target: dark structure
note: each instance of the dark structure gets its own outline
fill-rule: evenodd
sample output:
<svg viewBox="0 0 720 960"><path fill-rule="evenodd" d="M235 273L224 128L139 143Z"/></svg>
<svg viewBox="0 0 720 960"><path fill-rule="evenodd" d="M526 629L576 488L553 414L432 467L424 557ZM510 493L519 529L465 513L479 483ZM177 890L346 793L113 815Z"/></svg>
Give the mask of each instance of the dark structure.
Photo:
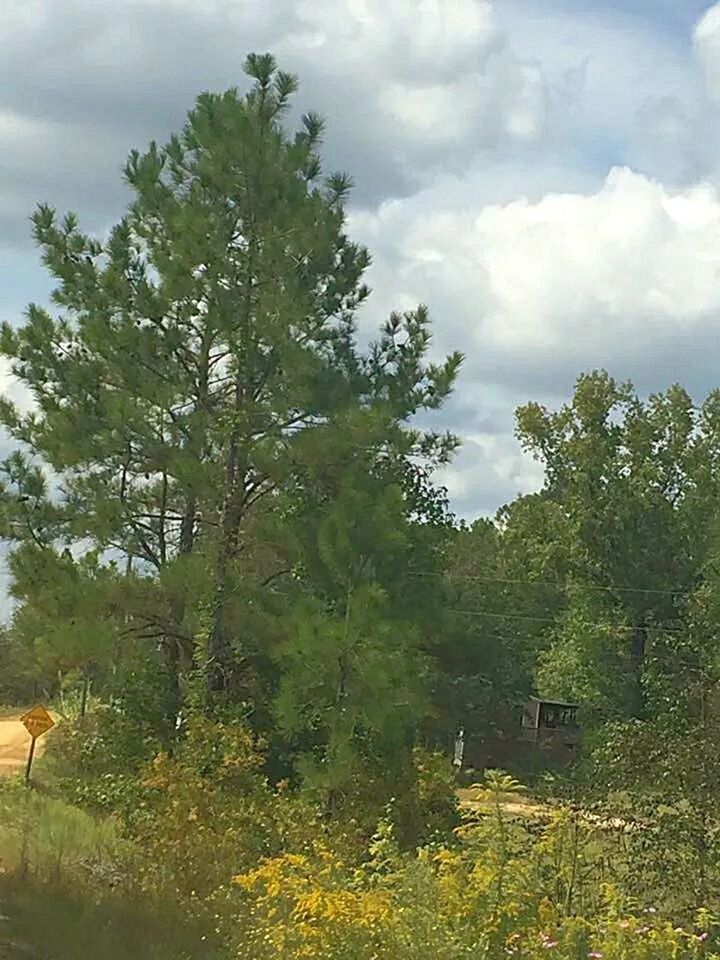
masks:
<svg viewBox="0 0 720 960"><path fill-rule="evenodd" d="M508 724L505 730L480 735L463 731L456 740L454 765L458 771L467 770L477 779L476 772L490 768L502 768L521 778L548 770L565 768L573 763L581 731L578 721L579 704L535 698L531 698L521 708L518 704L515 726Z"/></svg>
<svg viewBox="0 0 720 960"><path fill-rule="evenodd" d="M522 739L531 742L538 743L550 741L570 747L574 746L579 736L579 728L577 717L579 705L565 702L532 698L524 705L522 719Z"/></svg>

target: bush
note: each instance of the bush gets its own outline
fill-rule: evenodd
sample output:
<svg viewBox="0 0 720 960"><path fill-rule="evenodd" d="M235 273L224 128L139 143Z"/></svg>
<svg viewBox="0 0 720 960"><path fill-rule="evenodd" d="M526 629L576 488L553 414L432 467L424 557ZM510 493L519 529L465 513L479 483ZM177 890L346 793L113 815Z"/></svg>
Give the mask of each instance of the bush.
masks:
<svg viewBox="0 0 720 960"><path fill-rule="evenodd" d="M73 960L88 953L112 960L172 960L210 957L210 928L190 923L183 907L163 887L155 887L151 897L138 881L144 876L144 853L122 835L119 823L113 818L98 818L66 802L26 788L16 781L0 781L0 866L3 912L11 916L14 933L54 960Z"/></svg>
<svg viewBox="0 0 720 960"><path fill-rule="evenodd" d="M263 759L248 731L243 727L193 719L189 723L185 740L179 744L173 757L161 753L141 771L137 786L138 800L134 808L126 811L125 821L128 832L145 853L143 882L152 886L159 885L185 899L202 899L226 882L239 867L271 854L277 847L277 829L273 818L272 797L260 774Z"/></svg>
<svg viewBox="0 0 720 960"><path fill-rule="evenodd" d="M19 915L39 924L38 904L45 903L42 946L63 960L93 947L113 960L131 956L249 960L311 960L495 960L507 956L525 960L554 957L560 960L696 960L713 957L718 921L706 910L687 913L684 922L635 895L626 855L633 838L568 807L547 812L544 819L510 816L505 801L523 787L501 771L490 772L482 786L485 813L463 819L451 842L434 841L416 850L407 849L397 834L398 805L393 805L365 844L355 824L323 821L303 796L263 781L263 756L246 728L194 719L174 757L159 755L136 784L141 801L128 820L96 818L62 802L8 783L0 792L0 848L8 870L25 870L26 882L13 893ZM425 824L446 823L446 769L432 758L417 758L418 782L424 782ZM133 944L134 953L121 952L121 940Z"/></svg>
<svg viewBox="0 0 720 960"><path fill-rule="evenodd" d="M448 841L452 836L452 830L460 824L454 769L445 755L416 747L413 756L413 764L403 789L398 791L390 807L395 831L402 845L412 848L433 841Z"/></svg>
<svg viewBox="0 0 720 960"><path fill-rule="evenodd" d="M463 828L463 843L454 849L426 848L415 854L402 853L388 822L382 824L362 865L345 862L331 849L320 846L304 855L284 853L236 877L235 907L229 893L223 914L231 919L225 932L232 956L242 960L263 960L281 956L286 960L322 957L326 960L498 960L505 955L525 960L554 957L560 960L600 957L612 960L688 960L708 955L713 923L707 914L698 916L695 928L682 929L652 913L633 915L616 891L583 873L572 837L577 825L567 813L554 821L536 838L501 814ZM592 897L585 897L586 914L578 915L573 911L581 902L578 889L568 898L567 883L594 888Z"/></svg>
<svg viewBox="0 0 720 960"><path fill-rule="evenodd" d="M42 778L69 802L96 813L121 815L138 804L137 775L142 766L149 761L159 748L157 741L146 731L136 726L130 717L109 708L102 708L82 720L68 721L60 724L50 740L42 760Z"/></svg>
<svg viewBox="0 0 720 960"><path fill-rule="evenodd" d="M116 822L110 819L97 819L64 801L27 789L18 780L0 781L0 858L7 869L31 872L38 880L60 882L65 879L94 874L116 879L127 874L123 866L130 854L130 847L122 840Z"/></svg>

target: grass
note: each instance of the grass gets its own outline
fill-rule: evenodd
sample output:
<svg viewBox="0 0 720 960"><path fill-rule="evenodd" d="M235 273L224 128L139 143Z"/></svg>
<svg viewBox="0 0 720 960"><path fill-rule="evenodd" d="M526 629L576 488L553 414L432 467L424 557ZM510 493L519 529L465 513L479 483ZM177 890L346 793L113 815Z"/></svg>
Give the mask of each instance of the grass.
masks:
<svg viewBox="0 0 720 960"><path fill-rule="evenodd" d="M29 872L41 880L56 880L82 873L88 863L112 864L127 859L128 854L126 846L110 820L98 820L58 799L47 796L39 790L26 788L18 777L0 782L0 862L7 873Z"/></svg>
<svg viewBox="0 0 720 960"><path fill-rule="evenodd" d="M18 716L24 713L28 709L15 706L0 704L0 720Z"/></svg>
<svg viewBox="0 0 720 960"><path fill-rule="evenodd" d="M93 898L83 891L41 882L32 877L23 879L9 877L0 881L0 898L9 917L7 922L11 940L25 944L40 957L56 960L76 960L81 956L94 956L112 960L197 960L201 957L211 960L213 953L203 943L200 932L191 928L169 910L164 913L141 902L122 896Z"/></svg>
<svg viewBox="0 0 720 960"><path fill-rule="evenodd" d="M0 880L0 900L9 918L7 923L11 940L30 945L31 955L54 960L75 960L83 955L108 960L212 960L221 956L204 942L199 930L188 925L170 907L165 912L124 895L93 896L86 890L42 882L33 877L9 876Z"/></svg>
<svg viewBox="0 0 720 960"><path fill-rule="evenodd" d="M170 895L143 896L133 884L134 850L120 835L111 819L97 819L58 799L24 788L17 780L0 783L0 912L10 919L0 922L5 940L31 944L30 953L8 952L8 960L19 960L22 956L56 960L73 960L86 955L112 960L211 960L218 956L197 926L186 921ZM0 960L5 960L2 950L11 950L0 941Z"/></svg>

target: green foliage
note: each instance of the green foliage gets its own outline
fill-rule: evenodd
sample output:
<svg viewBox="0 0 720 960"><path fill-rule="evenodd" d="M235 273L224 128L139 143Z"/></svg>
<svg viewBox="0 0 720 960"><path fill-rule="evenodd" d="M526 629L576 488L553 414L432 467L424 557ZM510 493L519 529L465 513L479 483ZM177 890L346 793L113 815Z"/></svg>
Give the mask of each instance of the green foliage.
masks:
<svg viewBox="0 0 720 960"><path fill-rule="evenodd" d="M0 703L7 704L26 703L35 698L38 689L51 690L54 686L55 678L48 669L41 669L31 649L10 629L3 627L0 631Z"/></svg>
<svg viewBox="0 0 720 960"><path fill-rule="evenodd" d="M202 900L225 884L237 865L251 864L277 850L281 843L283 807L275 802L261 775L262 755L247 728L193 719L189 724L187 735L172 758L161 753L141 771L136 790L136 803L125 810L126 829L147 855L138 883L169 891L194 905L193 909L201 910Z"/></svg>
<svg viewBox="0 0 720 960"><path fill-rule="evenodd" d="M446 756L417 747L414 753L415 791L409 789L402 799L414 801L412 811L416 822L408 825L399 824L399 831L416 842L424 843L434 840L445 840L459 823L458 800L456 794L454 772Z"/></svg>
<svg viewBox="0 0 720 960"><path fill-rule="evenodd" d="M354 318L369 294L362 280L370 254L347 237L344 207L352 182L344 174L321 174L322 119L309 112L292 132L285 125L298 82L268 55L249 55L250 90L200 95L180 134L131 154L124 172L133 202L104 241L83 233L76 218L39 205L32 222L44 263L54 280L53 311L31 304L21 325L2 328L0 350L37 402L30 414L0 400L0 422L20 447L0 464L0 536L10 542L15 615L0 635L0 700L58 696L66 716L44 759L45 783L64 800L2 787L2 857L59 905L49 925L61 956L68 936L59 914L79 919L86 945L102 935L85 908L90 902L109 930L132 917L157 933L156 957L168 955L168 898L224 954L238 958L538 958L633 960L711 956L720 881L718 576L720 392L696 406L679 385L644 400L602 371L581 375L571 400L555 412L533 402L517 411L517 438L546 469L543 489L503 507L495 519L457 526L432 475L453 456L457 439L418 426L452 391L463 357L431 362L427 307L392 313L366 350L359 347ZM562 786L572 805L520 820L522 784L503 771L489 770L476 790L482 813L461 823L447 752L458 729L513 744L521 702L533 693L581 703L586 762ZM138 909L139 892L165 920ZM85 872L118 888L93 890ZM93 689L88 717L77 703Z"/></svg>
<svg viewBox="0 0 720 960"><path fill-rule="evenodd" d="M137 879L142 858L138 850L119 834L118 824L110 818L98 819L64 802L26 789L18 783L0 781L0 892L3 904L5 929L43 956L74 960L79 955L92 952L112 960L125 960L135 955L155 959L212 957L210 939L187 921L184 911L161 889L146 891L143 900L137 894Z"/></svg>
<svg viewBox="0 0 720 960"><path fill-rule="evenodd" d="M580 589L568 591L567 607L558 616L548 636L549 645L539 654L536 673L538 686L547 697L583 704L583 719L589 724L632 713L634 706L634 679L628 672L624 648L630 627L613 603L604 594Z"/></svg>
<svg viewBox="0 0 720 960"><path fill-rule="evenodd" d="M109 704L95 704L88 715L61 723L49 741L43 763L47 777L67 798L92 810L123 812L137 802L137 778L139 771L157 755L164 743L164 685L158 684L153 661L145 662L138 656L122 677L123 695Z"/></svg>
<svg viewBox="0 0 720 960"><path fill-rule="evenodd" d="M472 629L488 653L484 695L489 714L499 712L492 699L511 700L529 692L532 671L542 694L580 700L586 707L585 721L591 728L611 718L645 715L654 708L647 689L652 660L681 629L686 605L706 571L706 563L713 541L708 515L720 481L716 446L717 396L713 394L698 408L677 385L642 402L629 384L618 384L603 371L580 376L572 400L556 412L532 403L517 410L517 434L523 446L543 463L547 476L541 493L519 498L500 512L495 527L481 525L458 538L457 566L477 574L477 583L458 574L463 608L480 621ZM472 705L482 723L482 706Z"/></svg>
<svg viewBox="0 0 720 960"><path fill-rule="evenodd" d="M424 958L492 958L511 955L532 959L550 955L569 960L598 956L624 960L649 960L656 957L686 958L715 955L707 951L717 925L708 911L701 911L685 929L649 912L632 913L622 894L598 876L603 853L593 841L593 831L568 812L559 814L534 837L518 823L510 822L501 814L463 827L461 844L451 849L430 847L411 854L402 854L387 820L381 823L369 847L369 857L358 867L322 844L302 854L285 853L235 878L241 894L227 928L233 955L241 957L328 957L345 960L375 957ZM498 776L491 779L494 787L503 789L515 785Z"/></svg>
<svg viewBox="0 0 720 960"><path fill-rule="evenodd" d="M246 62L251 90L200 95L182 130L164 145L132 152L124 172L134 197L125 215L103 242L83 233L76 218L41 204L33 218L35 237L56 286L52 298L58 313L31 304L22 326L4 326L0 348L36 399L36 410L25 415L6 402L0 406L0 420L27 453L13 455L3 464L2 518L7 536L17 544L12 563L18 607L12 630L36 661L55 675L80 670L129 722L134 717L171 750L183 705L218 719L242 717L276 744L285 764L336 798L364 780L375 783L381 807L391 792L382 784L409 766L417 727L428 713L430 633L440 621L436 592L424 590L408 574L413 566L437 568L450 521L443 495L431 486L431 471L450 458L457 440L411 425L412 418L440 407L454 386L462 358L456 352L440 363L429 361L430 321L426 306L391 315L365 351L357 343L354 315L369 293L361 279L370 255L346 236L344 205L351 183L343 174L323 178L319 153L323 122L308 113L293 133L284 124L297 83L268 56L251 55ZM133 664L158 671L146 725L133 704ZM143 748L127 744L107 754L134 764Z"/></svg>

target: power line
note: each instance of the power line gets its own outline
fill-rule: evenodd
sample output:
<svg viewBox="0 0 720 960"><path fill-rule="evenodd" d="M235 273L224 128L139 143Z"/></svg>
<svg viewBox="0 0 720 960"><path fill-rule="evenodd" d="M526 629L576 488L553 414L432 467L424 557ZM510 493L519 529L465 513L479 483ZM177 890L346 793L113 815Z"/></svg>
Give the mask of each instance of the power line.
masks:
<svg viewBox="0 0 720 960"><path fill-rule="evenodd" d="M572 587L598 591L634 593L656 595L677 596L687 594L688 588L669 590L642 588L622 587L618 586L575 583L566 583L538 580L527 580L516 578L488 577L478 576L449 576L445 573L434 571L411 571L411 576L420 577L436 577L447 578L449 582L473 582L496 583L509 585L540 586L566 591Z"/></svg>
<svg viewBox="0 0 720 960"><path fill-rule="evenodd" d="M673 665L685 668L690 668L692 672L720 683L719 671L712 673L700 662L699 658L680 653L677 649L671 650L658 650L652 649L642 658L648 663L661 663L665 665L671 660ZM618 665L617 658L613 656L611 651L606 650L596 653L597 660L608 665ZM484 634L485 639L500 641L512 644L518 640L518 635ZM673 633L665 629L659 628L654 631L655 635L676 637L678 633Z"/></svg>
<svg viewBox="0 0 720 960"><path fill-rule="evenodd" d="M657 660L657 661L671 659L676 663L683 665L697 665L697 658L682 653L675 649L658 650L653 648L643 658L648 661ZM483 639L512 643L516 642L519 638L519 634L483 634ZM654 636L666 636L676 638L678 633L659 628L653 631ZM611 651L601 651L595 655L600 659L608 662L612 659Z"/></svg>
<svg viewBox="0 0 720 960"><path fill-rule="evenodd" d="M477 617L485 617L497 619L537 623L558 624L558 616L541 617L532 615L504 613L484 610L466 610L449 607L442 607L447 612L462 616ZM677 634L687 632L687 628L683 626L673 627L648 626L640 628L658 635L665 634ZM471 577L467 578L457 578L462 580L494 582L510 582L520 585L532 586L540 582L519 580L506 581L501 578L484 578ZM617 631L631 632L638 629L638 626L624 625L617 625L612 628ZM581 620L574 620L573 623L578 626L597 627L597 621ZM413 575L442 576L444 574L433 572L425 574L417 573ZM285 593L276 589L276 593Z"/></svg>
<svg viewBox="0 0 720 960"><path fill-rule="evenodd" d="M447 612L463 616L480 617L552 624L558 624L558 617L542 617L519 614L498 613L494 611L472 610L464 610L453 608L445 608ZM658 633L676 634L687 632L685 627L659 627L655 629L650 626L639 628ZM611 628L617 631L636 631L638 627L627 625L616 625ZM573 624L578 626L597 627L597 622L591 621L574 620Z"/></svg>
<svg viewBox="0 0 720 960"><path fill-rule="evenodd" d="M460 616L477 617L533 623L558 624L558 616L538 616L526 614L515 614L484 610L468 610L443 606L444 611ZM610 628L615 631L631 632L641 629L656 635L676 635L686 633L688 628L684 626L671 627L650 625L643 627L617 624ZM563 585L540 581L530 581L518 579L474 577L459 577L458 580L467 581L510 583L524 586L543 585L554 586L564 590ZM615 589L624 589L630 592L655 593L675 595L676 591L656 591L631 588L590 587L590 589L610 590ZM572 620L575 626L594 628L598 626L597 621L585 620ZM412 576L444 577L444 573L415 571ZM504 638L497 637L497 639L513 639L509 637Z"/></svg>

